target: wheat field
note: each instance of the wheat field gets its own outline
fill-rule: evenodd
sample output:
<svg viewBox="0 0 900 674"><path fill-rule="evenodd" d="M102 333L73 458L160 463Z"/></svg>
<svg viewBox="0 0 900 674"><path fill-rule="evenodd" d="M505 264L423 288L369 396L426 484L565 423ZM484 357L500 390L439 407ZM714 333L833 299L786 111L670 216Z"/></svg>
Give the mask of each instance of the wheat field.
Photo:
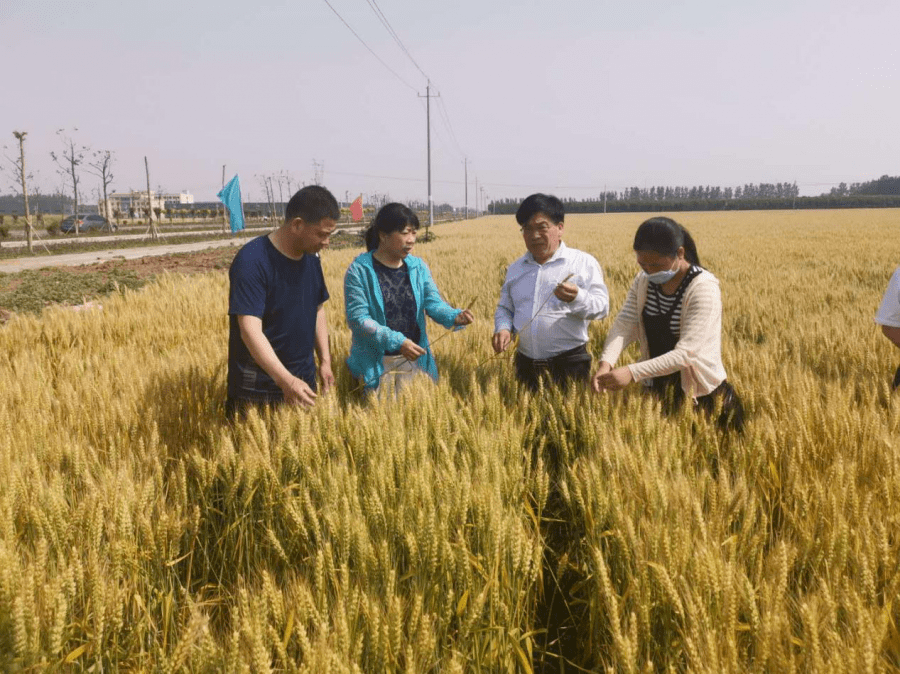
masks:
<svg viewBox="0 0 900 674"><path fill-rule="evenodd" d="M94 313L49 309L39 316L17 316L0 330L0 671L305 672L887 672L900 670L900 397L888 388L900 356L871 321L900 253L900 221L894 211L676 213L697 241L701 261L722 281L724 363L749 417L743 437L723 436L701 415L661 416L659 404L632 387L619 394L595 395L585 390L528 394L515 386L509 357L491 358L492 315L506 265L525 250L512 216L438 226L436 241L418 247L446 298L458 307L474 302L476 324L435 344L441 382L416 384L395 401L361 401L344 366L350 338L343 317L342 278L354 249L323 253L337 388L308 413L284 408L232 428L222 421L227 333L227 275L166 276L144 289L110 297ZM615 314L637 269L630 246L640 213L568 217L563 239L601 261ZM557 588L555 612L566 624L565 643L548 638L548 586ZM591 326L591 350L598 355L611 317ZM432 341L445 332L431 323Z"/></svg>

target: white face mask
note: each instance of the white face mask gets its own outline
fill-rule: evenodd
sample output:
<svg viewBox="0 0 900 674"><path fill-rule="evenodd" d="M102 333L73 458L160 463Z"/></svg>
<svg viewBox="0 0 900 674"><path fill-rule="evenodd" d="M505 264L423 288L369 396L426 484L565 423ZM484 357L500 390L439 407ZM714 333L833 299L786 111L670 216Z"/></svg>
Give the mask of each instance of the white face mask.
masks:
<svg viewBox="0 0 900 674"><path fill-rule="evenodd" d="M673 269L647 274L649 282L659 285L662 285L666 283L676 276L679 270L679 261L676 257L675 268Z"/></svg>

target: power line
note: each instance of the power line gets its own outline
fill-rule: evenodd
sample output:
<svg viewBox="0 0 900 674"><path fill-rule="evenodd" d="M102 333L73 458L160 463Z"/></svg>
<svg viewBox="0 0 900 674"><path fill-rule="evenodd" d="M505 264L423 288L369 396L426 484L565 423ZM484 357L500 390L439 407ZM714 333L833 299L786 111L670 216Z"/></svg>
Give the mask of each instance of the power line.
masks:
<svg viewBox="0 0 900 674"><path fill-rule="evenodd" d="M402 83L413 91L417 93L417 89L408 83L398 74L383 60L377 55L374 51L356 32L337 11L328 0L323 0L333 12L341 21L378 61Z"/></svg>
<svg viewBox="0 0 900 674"><path fill-rule="evenodd" d="M367 0L367 2L388 32L402 51L409 59L427 81L431 79L428 76L415 60L409 51L400 39L399 36L393 28L387 18L382 11L375 0Z"/></svg>
<svg viewBox="0 0 900 674"><path fill-rule="evenodd" d="M584 186L549 185L543 184L514 184L490 182L479 181L480 184L486 187L507 187L530 188L557 189L600 189L600 185ZM329 170L329 174L356 177L392 180L410 182L427 182L422 178L416 178L349 172ZM436 180L432 182L451 185L463 185L465 181L443 180ZM622 187L617 188L613 185L612 189L627 189Z"/></svg>
<svg viewBox="0 0 900 674"><path fill-rule="evenodd" d="M455 151L451 143L447 141L440 131L437 126L433 126L433 129L438 138L441 142L441 145L450 151ZM426 111L426 105L420 99L420 105L423 109L423 111ZM432 95L432 98L438 98L439 101L441 99L437 96ZM465 155L460 154L461 157Z"/></svg>
<svg viewBox="0 0 900 674"><path fill-rule="evenodd" d="M450 134L451 139L461 158L466 158L466 153L461 147L456 137L444 102L443 101L443 95L438 98L438 108L441 116Z"/></svg>
<svg viewBox="0 0 900 674"><path fill-rule="evenodd" d="M377 0L366 0L368 4L379 20L397 45L410 61L428 82L431 83L431 79L419 65L414 58L390 23L386 16L377 3ZM438 109L443 122L448 129L452 143L462 159L466 154L462 149L456 137L445 105L440 97L440 91L438 91Z"/></svg>
<svg viewBox="0 0 900 674"><path fill-rule="evenodd" d="M416 182L423 183L427 180L423 178L415 178L395 176L391 176L338 171L329 170L329 175L337 175L366 178L392 180L410 182ZM462 185L464 181L437 180L432 181L436 183L458 185Z"/></svg>

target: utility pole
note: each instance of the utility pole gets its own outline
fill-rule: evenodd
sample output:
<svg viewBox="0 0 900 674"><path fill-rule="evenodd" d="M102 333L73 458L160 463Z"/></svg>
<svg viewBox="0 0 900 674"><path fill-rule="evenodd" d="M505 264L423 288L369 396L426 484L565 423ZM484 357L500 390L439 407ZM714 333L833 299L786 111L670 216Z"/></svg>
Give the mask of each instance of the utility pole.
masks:
<svg viewBox="0 0 900 674"><path fill-rule="evenodd" d="M149 169L147 157L145 155L145 165L147 185L147 191L148 207L147 209L149 222L150 226L151 240L157 241L159 237L158 231L156 225L153 220L153 210L151 196L150 186Z"/></svg>
<svg viewBox="0 0 900 674"><path fill-rule="evenodd" d="M314 158L312 164L313 162L314 176L314 185L321 185L323 181L324 177L324 160L320 162Z"/></svg>
<svg viewBox="0 0 900 674"><path fill-rule="evenodd" d="M433 202L432 191L431 168L431 154L430 131L430 80L426 87L426 111L427 133L427 180L428 198L429 220L429 226L426 232L426 241L428 238L428 232L433 224Z"/></svg>
<svg viewBox="0 0 900 674"><path fill-rule="evenodd" d="M226 212L227 210L223 205L222 210L223 218L222 225L222 229L223 233L227 233L228 217ZM226 164L222 166L222 189L224 189L225 183Z"/></svg>
<svg viewBox="0 0 900 674"><path fill-rule="evenodd" d="M478 179L476 175L475 182L475 218L479 217L478 196L479 192L478 191Z"/></svg>
<svg viewBox="0 0 900 674"><path fill-rule="evenodd" d="M20 160L19 167L24 202L27 242L27 246L29 253L33 253L33 231L30 214L28 195L26 184L26 175L24 151L24 139L28 132L18 131L12 133L19 142L20 148Z"/></svg>
<svg viewBox="0 0 900 674"><path fill-rule="evenodd" d="M279 194L279 198L282 214L281 212L282 219L285 214L285 203L283 193L282 180L282 176L278 175ZM319 185L318 181L316 184ZM274 195L274 189L273 192Z"/></svg>
<svg viewBox="0 0 900 674"><path fill-rule="evenodd" d="M264 183L266 186L269 211L272 219L273 227L274 228L277 219L274 198L274 188L272 184L271 176L265 177L264 175Z"/></svg>
<svg viewBox="0 0 900 674"><path fill-rule="evenodd" d="M464 158L464 165L465 177L464 181L465 187L465 220L468 220L468 193L467 170L467 158Z"/></svg>
<svg viewBox="0 0 900 674"><path fill-rule="evenodd" d="M604 185L603 200L603 211L605 215L607 211L607 187L608 186Z"/></svg>

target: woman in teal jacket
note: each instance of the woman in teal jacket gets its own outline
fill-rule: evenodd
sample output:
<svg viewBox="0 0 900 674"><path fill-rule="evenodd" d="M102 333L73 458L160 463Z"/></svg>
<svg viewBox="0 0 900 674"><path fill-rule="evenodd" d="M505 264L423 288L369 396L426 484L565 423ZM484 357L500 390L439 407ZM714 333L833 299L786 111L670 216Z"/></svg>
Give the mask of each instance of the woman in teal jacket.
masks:
<svg viewBox="0 0 900 674"><path fill-rule="evenodd" d="M415 213L401 203L390 203L381 208L366 233L367 252L358 256L347 269L344 282L346 317L352 333L352 342L347 364L353 376L361 380L368 391L376 390L386 374L404 378L420 370L437 380L437 370L426 333L425 314L446 328L456 328L472 323L473 317L470 311L453 308L442 299L425 262L410 254L415 242L419 221Z"/></svg>

